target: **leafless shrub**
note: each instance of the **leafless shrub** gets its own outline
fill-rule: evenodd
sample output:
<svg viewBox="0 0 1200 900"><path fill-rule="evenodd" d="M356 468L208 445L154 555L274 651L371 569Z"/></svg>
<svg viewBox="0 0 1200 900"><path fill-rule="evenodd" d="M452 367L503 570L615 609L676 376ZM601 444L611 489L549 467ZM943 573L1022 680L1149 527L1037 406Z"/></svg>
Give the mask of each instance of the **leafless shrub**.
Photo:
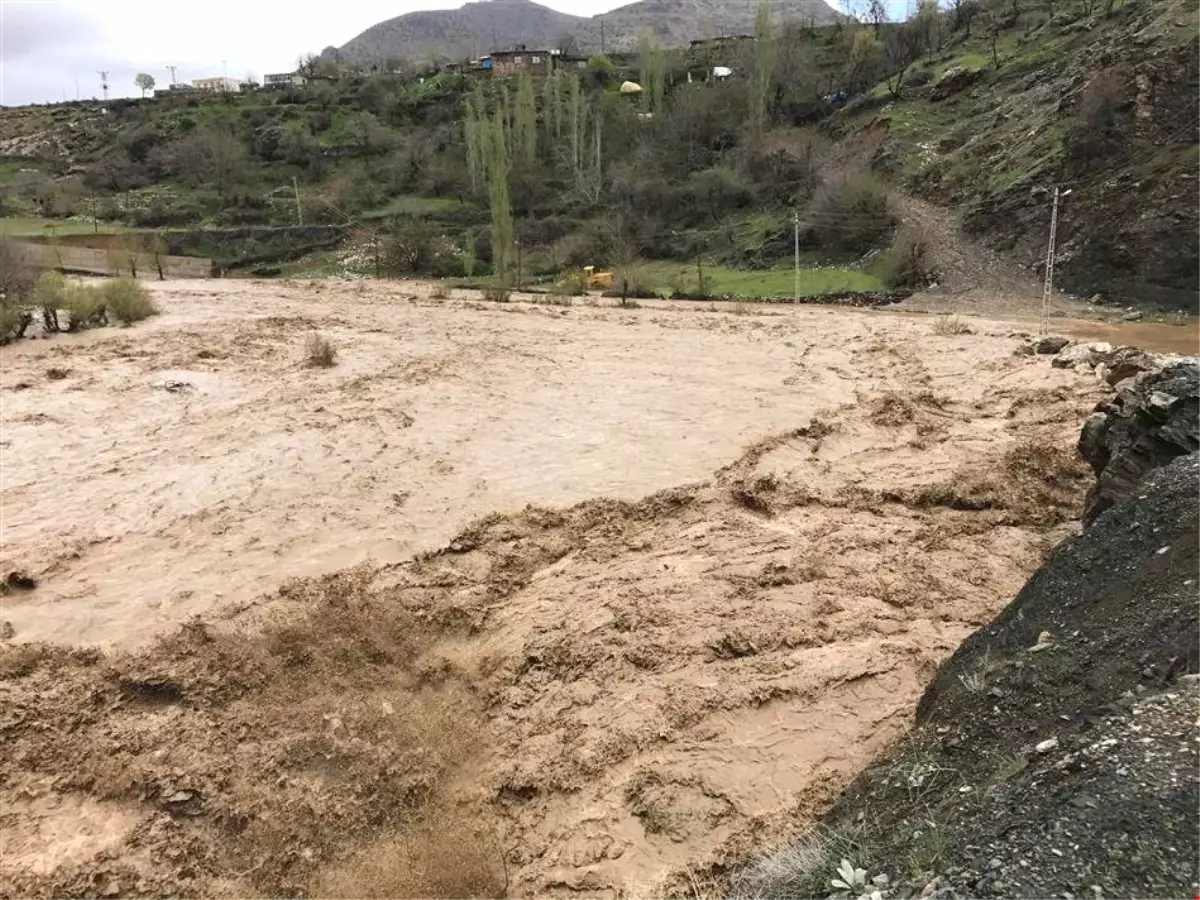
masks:
<svg viewBox="0 0 1200 900"><path fill-rule="evenodd" d="M321 334L314 332L307 337L305 353L305 363L310 367L321 367L325 368L332 367L336 361L336 350L333 344Z"/></svg>
<svg viewBox="0 0 1200 900"><path fill-rule="evenodd" d="M974 333L969 324L956 315L945 315L937 318L934 323L933 330L936 335L943 336L970 335Z"/></svg>
<svg viewBox="0 0 1200 900"><path fill-rule="evenodd" d="M883 256L880 266L880 275L889 287L920 287L929 283L933 276L930 258L931 240L927 232L915 227L907 226L898 230L891 247Z"/></svg>

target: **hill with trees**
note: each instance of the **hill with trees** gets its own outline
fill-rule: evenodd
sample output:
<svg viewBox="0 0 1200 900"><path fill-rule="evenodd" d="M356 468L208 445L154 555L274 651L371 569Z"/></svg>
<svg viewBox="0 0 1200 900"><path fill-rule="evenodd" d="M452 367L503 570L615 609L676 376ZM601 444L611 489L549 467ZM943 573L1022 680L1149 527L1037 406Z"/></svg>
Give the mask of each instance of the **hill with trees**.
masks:
<svg viewBox="0 0 1200 900"><path fill-rule="evenodd" d="M158 98L0 110L0 216L66 237L68 231L163 230L170 250L210 253L220 265L260 272L378 271L563 284L584 264L617 268L633 288L648 292L790 294L794 221L811 284L865 287L954 282L936 224L958 222L1036 277L1044 257L1052 188L1061 186L1059 284L1083 296L1195 309L1197 279L1197 10L1180 0L962 0L946 11L927 1L906 24L842 20L827 26L776 20L767 7L752 26L759 38L673 49L645 32L634 53L592 57L586 69L545 78L374 72L368 66L330 62L309 85L222 95L180 91ZM939 205L914 217L911 196ZM618 90L630 78L645 88L632 96ZM717 64L733 70L728 80L711 77Z"/></svg>

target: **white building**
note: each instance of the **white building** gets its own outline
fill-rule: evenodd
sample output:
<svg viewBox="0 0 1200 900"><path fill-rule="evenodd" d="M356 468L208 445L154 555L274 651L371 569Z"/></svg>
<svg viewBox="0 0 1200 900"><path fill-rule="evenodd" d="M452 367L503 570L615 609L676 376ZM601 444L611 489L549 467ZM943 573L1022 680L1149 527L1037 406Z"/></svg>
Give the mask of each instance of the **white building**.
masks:
<svg viewBox="0 0 1200 900"><path fill-rule="evenodd" d="M303 85L306 80L304 76L297 72L289 72L264 75L263 82L264 87L272 87L289 85Z"/></svg>
<svg viewBox="0 0 1200 900"><path fill-rule="evenodd" d="M192 80L192 84L196 89L214 92L237 92L241 89L238 80L234 78L224 77L211 77Z"/></svg>

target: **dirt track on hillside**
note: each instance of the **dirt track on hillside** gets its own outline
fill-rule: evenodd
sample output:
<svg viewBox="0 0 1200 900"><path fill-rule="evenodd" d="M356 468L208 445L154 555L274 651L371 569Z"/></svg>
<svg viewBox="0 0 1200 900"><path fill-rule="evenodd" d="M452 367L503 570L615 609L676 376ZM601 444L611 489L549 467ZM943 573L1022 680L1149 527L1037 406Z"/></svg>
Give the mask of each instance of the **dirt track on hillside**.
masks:
<svg viewBox="0 0 1200 900"><path fill-rule="evenodd" d="M917 695L938 662L1009 600L1074 516L1087 478L1071 452L1078 425L1101 394L1096 385L1041 358L1015 356L1011 325L975 321L975 335L935 336L929 320L825 309L754 309L744 315L684 306L627 310L431 300L421 287L209 282L158 286L166 314L142 326L5 348L0 387L4 401L3 568L28 570L40 586L2 600L16 637L1 649L0 893L246 895L644 894L686 883L687 872L794 829L908 725ZM340 363L328 371L299 366L304 338L315 328L339 344Z"/></svg>

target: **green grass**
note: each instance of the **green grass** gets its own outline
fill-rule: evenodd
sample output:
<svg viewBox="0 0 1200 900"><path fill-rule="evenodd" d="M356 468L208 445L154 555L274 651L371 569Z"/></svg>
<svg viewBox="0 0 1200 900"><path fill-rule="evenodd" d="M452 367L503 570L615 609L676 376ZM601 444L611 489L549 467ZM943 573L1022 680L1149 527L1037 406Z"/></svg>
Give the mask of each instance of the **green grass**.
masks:
<svg viewBox="0 0 1200 900"><path fill-rule="evenodd" d="M765 270L741 270L720 266L704 266L704 272L710 283L709 291L715 294L751 298L792 296L794 288L794 271L791 267ZM809 267L801 269L800 292L804 296L851 291L875 291L884 289L883 283L875 274L845 267ZM666 295L676 286L689 290L696 290L698 278L696 265L661 262L642 263L640 268L646 279Z"/></svg>
<svg viewBox="0 0 1200 900"><path fill-rule="evenodd" d="M89 234L97 231L92 221L77 219L47 219L32 217L2 217L0 221L0 234L11 236L64 235ZM126 233L132 230L117 223L101 222L97 232L103 234Z"/></svg>
<svg viewBox="0 0 1200 900"><path fill-rule="evenodd" d="M460 201L454 198L442 197L425 197L410 195L405 195L394 198L382 207L362 214L361 219L376 219L396 215L412 215L433 214L461 207Z"/></svg>
<svg viewBox="0 0 1200 900"><path fill-rule="evenodd" d="M278 264L281 270L280 277L304 278L317 278L332 277L340 275L341 271L338 263L339 251L335 250L314 251L300 259Z"/></svg>

